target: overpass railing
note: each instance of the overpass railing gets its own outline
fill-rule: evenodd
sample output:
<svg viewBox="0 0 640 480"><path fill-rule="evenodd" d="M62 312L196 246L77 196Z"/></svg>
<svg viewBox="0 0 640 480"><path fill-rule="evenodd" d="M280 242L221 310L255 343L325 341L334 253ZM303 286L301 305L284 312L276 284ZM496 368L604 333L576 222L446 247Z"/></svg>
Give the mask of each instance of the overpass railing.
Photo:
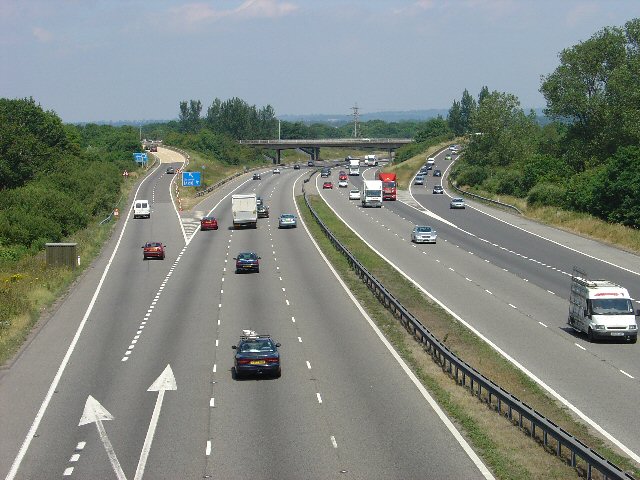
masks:
<svg viewBox="0 0 640 480"><path fill-rule="evenodd" d="M245 145L298 145L302 144L309 145L329 145L337 143L344 144L363 145L383 143L386 144L405 144L412 143L414 139L398 138L336 138L334 139L288 139L278 140L274 139L266 140L239 140L239 143Z"/></svg>
<svg viewBox="0 0 640 480"><path fill-rule="evenodd" d="M499 414L503 415L532 437L538 439L546 450L553 450L557 456L566 455L566 449L569 453L568 463L576 469L578 459L582 459L586 464L584 475L590 480L594 469L607 479L633 480L632 476L613 464L556 424L483 375L458 357L439 340L378 281L337 238L318 216L309 201L303 184L303 191L305 202L322 231L337 250L345 256L349 265L384 306L394 314L438 365L459 384Z"/></svg>

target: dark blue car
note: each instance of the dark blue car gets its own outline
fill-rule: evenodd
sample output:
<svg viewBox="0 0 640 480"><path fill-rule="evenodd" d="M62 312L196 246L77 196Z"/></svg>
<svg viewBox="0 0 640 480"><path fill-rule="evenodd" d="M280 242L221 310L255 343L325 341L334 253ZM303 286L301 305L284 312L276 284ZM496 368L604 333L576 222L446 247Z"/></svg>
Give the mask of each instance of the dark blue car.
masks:
<svg viewBox="0 0 640 480"><path fill-rule="evenodd" d="M247 271L251 272L252 271L259 272L259 263L260 257L254 252L241 252L233 259L236 260L236 273Z"/></svg>
<svg viewBox="0 0 640 480"><path fill-rule="evenodd" d="M234 371L236 378L251 375L268 375L276 377L281 377L281 372L280 355L278 349L280 344L273 341L269 335L258 335L251 331L247 334L241 336L238 344L231 347L235 350L234 361Z"/></svg>

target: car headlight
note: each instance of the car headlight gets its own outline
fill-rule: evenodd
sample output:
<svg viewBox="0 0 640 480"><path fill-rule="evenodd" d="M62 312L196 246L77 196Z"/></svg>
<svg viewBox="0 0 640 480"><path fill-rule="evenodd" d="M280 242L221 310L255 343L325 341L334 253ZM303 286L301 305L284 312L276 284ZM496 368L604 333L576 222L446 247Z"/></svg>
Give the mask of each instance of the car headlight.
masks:
<svg viewBox="0 0 640 480"><path fill-rule="evenodd" d="M605 330L605 326L603 325L596 325L595 328L597 330Z"/></svg>
<svg viewBox="0 0 640 480"><path fill-rule="evenodd" d="M637 330L638 326L637 328L637 325L633 324L635 325L629 325L629 329L632 330Z"/></svg>

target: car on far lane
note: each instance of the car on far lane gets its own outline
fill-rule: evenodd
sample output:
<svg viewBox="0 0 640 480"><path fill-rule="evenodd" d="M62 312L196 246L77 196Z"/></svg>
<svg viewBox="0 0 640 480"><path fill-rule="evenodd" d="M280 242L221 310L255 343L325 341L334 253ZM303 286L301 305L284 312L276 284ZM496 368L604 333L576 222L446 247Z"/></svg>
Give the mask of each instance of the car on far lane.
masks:
<svg viewBox="0 0 640 480"><path fill-rule="evenodd" d="M233 372L236 379L246 375L271 375L277 378L281 376L281 372L280 355L278 349L282 345L276 342L268 335L258 335L255 331L249 330L244 330L237 345L232 345L232 349L235 351L234 358L234 368Z"/></svg>
<svg viewBox="0 0 640 480"><path fill-rule="evenodd" d="M323 183L323 189L333 189L333 183L329 181Z"/></svg>
<svg viewBox="0 0 640 480"><path fill-rule="evenodd" d="M307 162L307 166L309 167L313 167L315 166L314 161L311 160Z"/></svg>
<svg viewBox="0 0 640 480"><path fill-rule="evenodd" d="M436 177L440 177L442 176L441 171L442 170L437 169L433 171L433 176Z"/></svg>
<svg viewBox="0 0 640 480"><path fill-rule="evenodd" d="M437 236L437 232L429 226L415 226L411 234L411 241L415 243L436 243Z"/></svg>
<svg viewBox="0 0 640 480"><path fill-rule="evenodd" d="M347 188L348 186L348 181L346 180L340 180L338 183L338 187L341 188Z"/></svg>
<svg viewBox="0 0 640 480"><path fill-rule="evenodd" d="M258 205L256 209L258 218L269 218L269 208L263 203L259 205Z"/></svg>
<svg viewBox="0 0 640 480"><path fill-rule="evenodd" d="M349 199L352 200L359 200L361 199L361 195L359 190L355 189L349 191Z"/></svg>
<svg viewBox="0 0 640 480"><path fill-rule="evenodd" d="M416 175L415 179L414 180L414 185L424 185L424 176L422 175Z"/></svg>
<svg viewBox="0 0 640 480"><path fill-rule="evenodd" d="M175 171L174 167L170 166L166 168L166 174L175 174Z"/></svg>
<svg viewBox="0 0 640 480"><path fill-rule="evenodd" d="M300 165L298 164L294 164L293 168L294 170L298 170L300 169Z"/></svg>
<svg viewBox="0 0 640 480"><path fill-rule="evenodd" d="M297 226L297 221L295 215L291 214L281 214L279 218L278 228L296 228Z"/></svg>
<svg viewBox="0 0 640 480"><path fill-rule="evenodd" d="M261 180L261 174L259 173L254 173L253 176L253 180Z"/></svg>
<svg viewBox="0 0 640 480"><path fill-rule="evenodd" d="M218 224L217 219L211 216L206 216L201 219L200 224L200 228L202 231L209 230L217 230L218 228Z"/></svg>
<svg viewBox="0 0 640 480"><path fill-rule="evenodd" d="M236 268L235 272L238 273L247 271L251 272L252 270L259 274L259 261L261 258L254 252L241 252L233 259L236 260Z"/></svg>
<svg viewBox="0 0 640 480"><path fill-rule="evenodd" d="M450 203L450 209L465 209L465 203L463 198L452 198L451 202Z"/></svg>
<svg viewBox="0 0 640 480"><path fill-rule="evenodd" d="M432 193L435 194L444 194L444 190L442 186L443 185L434 185Z"/></svg>
<svg viewBox="0 0 640 480"><path fill-rule="evenodd" d="M452 158L451 154L447 154L445 157L445 160L449 161L453 159Z"/></svg>
<svg viewBox="0 0 640 480"><path fill-rule="evenodd" d="M165 259L165 251L166 245L164 245L160 242L148 242L142 246L143 252L143 260L146 260L152 258L163 260Z"/></svg>
<svg viewBox="0 0 640 480"><path fill-rule="evenodd" d="M273 169L272 173L275 174L279 174L281 173L279 167L278 169L277 167Z"/></svg>

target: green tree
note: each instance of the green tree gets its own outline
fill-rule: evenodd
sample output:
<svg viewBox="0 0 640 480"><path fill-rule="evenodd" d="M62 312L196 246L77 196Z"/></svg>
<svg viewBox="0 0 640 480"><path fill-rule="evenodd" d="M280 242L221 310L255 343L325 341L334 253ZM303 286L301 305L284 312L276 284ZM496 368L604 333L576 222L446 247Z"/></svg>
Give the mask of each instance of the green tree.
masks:
<svg viewBox="0 0 640 480"><path fill-rule="evenodd" d="M466 88L463 93L462 98L460 104L460 110L462 127L463 133L469 133L471 126L471 121L472 117L475 112L477 105L475 100L469 93Z"/></svg>
<svg viewBox="0 0 640 480"><path fill-rule="evenodd" d="M447 121L450 129L453 131L454 135L459 136L464 133L464 122L460 103L455 99L448 113Z"/></svg>
<svg viewBox="0 0 640 480"><path fill-rule="evenodd" d="M488 95L489 97L489 90L487 86L483 86L480 91L479 95L478 96L478 104L479 106Z"/></svg>

